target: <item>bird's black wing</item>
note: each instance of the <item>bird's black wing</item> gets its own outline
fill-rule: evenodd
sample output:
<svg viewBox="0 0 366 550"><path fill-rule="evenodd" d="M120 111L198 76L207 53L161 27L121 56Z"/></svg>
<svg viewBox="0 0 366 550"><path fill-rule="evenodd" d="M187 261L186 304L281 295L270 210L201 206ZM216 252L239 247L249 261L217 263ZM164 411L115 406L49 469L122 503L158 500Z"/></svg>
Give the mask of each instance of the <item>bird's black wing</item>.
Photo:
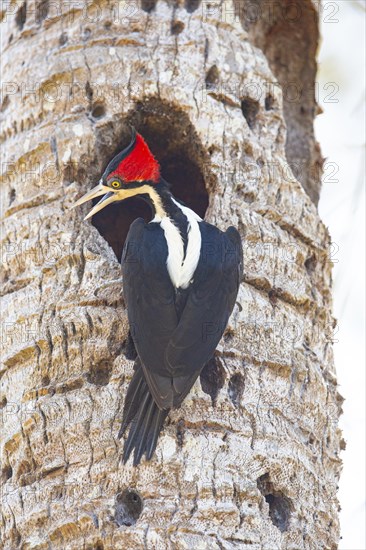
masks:
<svg viewBox="0 0 366 550"><path fill-rule="evenodd" d="M127 392L120 437L131 423L128 437L125 443L123 459L125 463L134 448L134 464L138 464L144 452L149 460L154 451L165 417L172 406L179 406L191 388L206 362L210 359L220 339L234 305L241 276L241 245L239 233L233 227L224 233L204 222L200 223L202 242L202 254L194 276L194 281L187 290L177 293L170 280L166 266L168 250L162 229L158 224L146 224L141 218L131 225L122 258L122 267L124 279L124 294L127 306L131 332L138 354L134 375Z"/></svg>
<svg viewBox="0 0 366 550"><path fill-rule="evenodd" d="M194 280L190 288L186 305L167 347L166 354L166 364L173 370L174 402L175 407L179 406L189 391L205 364L212 356L222 336L235 303L242 275L242 249L240 236L237 230L231 226L225 233L211 225L201 221L200 226L202 241L201 257L194 276Z"/></svg>
<svg viewBox="0 0 366 550"><path fill-rule="evenodd" d="M173 333L178 324L178 317L175 305L175 290L170 280L166 266L168 251L164 233L159 224L147 224L140 218L133 222L130 228L122 256L123 292L127 307L131 334L137 351L141 361L146 380L157 405L162 409L168 408L172 401L171 396L172 392L171 381L165 362L164 354Z"/></svg>
<svg viewBox="0 0 366 550"><path fill-rule="evenodd" d="M224 331L235 303L241 277L242 263L242 252L240 236L236 229L231 227L224 233L215 227L205 222L200 222L202 245L200 259L195 273L193 282L188 289L183 311L177 311L176 292L170 280L166 266L168 250L163 231L158 224L145 224L142 219L137 219L131 226L125 246L122 259L122 265L124 280L124 294L127 305L131 332L142 366L146 381L159 408L164 409L179 406L189 391L207 361L211 358Z"/></svg>
<svg viewBox="0 0 366 550"><path fill-rule="evenodd" d="M123 452L123 461L126 463L132 451L134 451L133 464L138 465L144 453L149 461L156 447L159 434L169 410L169 405L172 401L172 389L171 378L165 370L164 355L167 345L178 323L178 317L175 300L176 294L167 272L166 263L168 253L167 246L163 231L159 224L145 224L144 219L137 219L131 225L124 248L122 257L123 291L127 307L131 333L138 353L135 364L135 371L127 391L124 405L122 425L119 434L120 438L130 425Z"/></svg>

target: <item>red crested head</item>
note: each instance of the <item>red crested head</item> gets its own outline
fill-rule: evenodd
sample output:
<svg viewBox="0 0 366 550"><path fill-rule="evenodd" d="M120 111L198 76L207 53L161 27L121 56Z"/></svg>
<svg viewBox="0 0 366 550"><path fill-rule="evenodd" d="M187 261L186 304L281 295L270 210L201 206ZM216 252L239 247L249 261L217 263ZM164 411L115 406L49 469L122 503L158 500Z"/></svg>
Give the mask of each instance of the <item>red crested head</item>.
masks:
<svg viewBox="0 0 366 550"><path fill-rule="evenodd" d="M149 197L153 202L156 211L160 217L164 217L164 211L158 194L159 185L156 190L151 187L160 183L160 167L141 135L137 134L134 128L132 128L132 138L130 144L110 161L103 173L102 177L97 186L87 193L76 202L75 206L80 205L87 201L104 195L100 201L94 206L85 219L89 218L113 202L120 201L135 196Z"/></svg>
<svg viewBox="0 0 366 550"><path fill-rule="evenodd" d="M134 131L132 140L129 146L115 157L108 165L104 173L103 177L106 181L117 177L125 184L136 182L144 182L149 181L153 183L158 183L160 179L160 167L158 162L152 154L142 136Z"/></svg>

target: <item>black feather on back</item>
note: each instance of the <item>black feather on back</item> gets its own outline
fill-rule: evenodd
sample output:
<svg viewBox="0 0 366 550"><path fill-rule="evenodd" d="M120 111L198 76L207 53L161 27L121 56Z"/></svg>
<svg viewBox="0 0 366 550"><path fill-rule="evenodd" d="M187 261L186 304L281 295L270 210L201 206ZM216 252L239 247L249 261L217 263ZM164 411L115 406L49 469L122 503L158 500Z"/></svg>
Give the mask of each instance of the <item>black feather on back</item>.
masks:
<svg viewBox="0 0 366 550"><path fill-rule="evenodd" d="M139 462L144 452L149 459L155 448L158 436L169 409L180 405L190 390L204 366L211 358L224 331L235 302L242 275L242 251L240 235L232 226L225 233L205 222L199 222L202 240L201 255L191 285L185 290L175 289L170 279L166 265L168 250L163 231L158 223L147 224L139 218L131 225L122 256L123 289L127 307L131 333L138 355L138 367L128 389L121 433L132 423L125 446L124 457L125 462L135 447L135 463Z"/></svg>

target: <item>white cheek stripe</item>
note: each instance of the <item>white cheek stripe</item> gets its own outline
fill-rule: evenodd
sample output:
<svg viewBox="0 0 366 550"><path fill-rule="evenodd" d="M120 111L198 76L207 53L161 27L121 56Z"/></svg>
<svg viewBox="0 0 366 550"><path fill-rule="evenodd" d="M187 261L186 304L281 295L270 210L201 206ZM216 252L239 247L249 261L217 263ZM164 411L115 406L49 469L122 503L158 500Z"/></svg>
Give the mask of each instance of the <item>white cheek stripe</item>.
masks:
<svg viewBox="0 0 366 550"><path fill-rule="evenodd" d="M164 232L168 247L167 269L173 285L177 288L187 288L191 281L199 261L201 249L201 235L198 222L202 219L190 209L179 204L173 199L175 203L182 211L187 218L188 222L188 229L187 234L188 240L185 258L184 255L184 245L182 237L178 229L168 216L161 219L161 226Z"/></svg>

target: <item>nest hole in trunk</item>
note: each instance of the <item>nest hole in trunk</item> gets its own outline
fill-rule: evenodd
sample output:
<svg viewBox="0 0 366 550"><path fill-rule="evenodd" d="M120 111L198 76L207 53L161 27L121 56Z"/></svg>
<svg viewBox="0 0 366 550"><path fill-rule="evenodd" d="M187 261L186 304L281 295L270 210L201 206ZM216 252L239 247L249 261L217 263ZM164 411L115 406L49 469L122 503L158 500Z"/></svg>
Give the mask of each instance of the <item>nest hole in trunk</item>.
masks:
<svg viewBox="0 0 366 550"><path fill-rule="evenodd" d="M172 106L157 100L150 100L140 104L119 123L108 122L97 130L96 153L101 169L98 179L109 161L129 143L131 134L130 125L134 126L143 137L160 164L162 177L171 184L171 189L174 196L182 201L203 218L207 209L209 200L208 190L214 186L213 177L207 170L208 156L197 135L187 114ZM136 218L143 217L147 223L152 219L150 207L141 199L131 198L108 206L93 217L92 223L103 237L110 244L119 262L130 225ZM95 199L94 204L100 199Z"/></svg>

